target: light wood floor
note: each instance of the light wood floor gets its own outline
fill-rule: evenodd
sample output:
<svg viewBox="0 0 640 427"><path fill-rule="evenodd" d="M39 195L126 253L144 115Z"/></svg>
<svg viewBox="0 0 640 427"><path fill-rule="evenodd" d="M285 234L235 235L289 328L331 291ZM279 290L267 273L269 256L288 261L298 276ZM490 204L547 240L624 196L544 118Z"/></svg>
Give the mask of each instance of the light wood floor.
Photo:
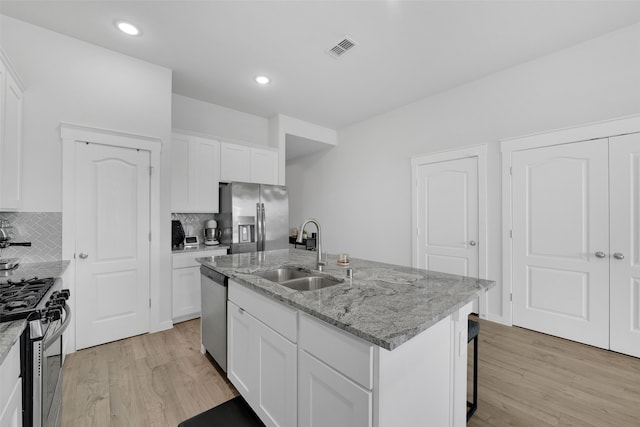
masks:
<svg viewBox="0 0 640 427"><path fill-rule="evenodd" d="M640 427L640 359L631 357L516 327L509 327L491 322L480 320L479 365L479 403L477 411L468 425L476 427L485 426L525 426ZM471 358L472 350L471 344L469 350Z"/></svg>
<svg viewBox="0 0 640 427"><path fill-rule="evenodd" d="M640 427L640 359L630 357L515 327L509 327L480 320L479 377L479 407L468 426L525 426ZM105 426L133 426L174 427L183 420L236 396L237 392L199 351L199 319L176 325L172 330L132 338L80 351L67 357L64 370L62 427Z"/></svg>
<svg viewBox="0 0 640 427"><path fill-rule="evenodd" d="M157 427L175 427L184 420L237 396L236 391L200 351L200 323L197 319L175 325L173 329L157 333L139 336L79 351L66 357L63 372L63 398L62 427L106 426Z"/></svg>

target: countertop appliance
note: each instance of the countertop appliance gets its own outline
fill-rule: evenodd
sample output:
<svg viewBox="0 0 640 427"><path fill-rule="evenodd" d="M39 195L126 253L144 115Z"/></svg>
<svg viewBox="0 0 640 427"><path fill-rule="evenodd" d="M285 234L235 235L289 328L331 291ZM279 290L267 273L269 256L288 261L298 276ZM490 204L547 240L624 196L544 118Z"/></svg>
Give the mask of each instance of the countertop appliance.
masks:
<svg viewBox="0 0 640 427"><path fill-rule="evenodd" d="M220 243L230 246L229 254L288 248L288 194L286 186L281 186L236 182L219 184L219 199L220 213L216 215L220 232Z"/></svg>
<svg viewBox="0 0 640 427"><path fill-rule="evenodd" d="M209 220L205 222L204 237L204 244L208 246L212 246L219 245L219 241L217 239L217 220Z"/></svg>
<svg viewBox="0 0 640 427"><path fill-rule="evenodd" d="M226 374L227 370L227 302L228 278L221 274L206 267L200 266L201 278L201 299L202 303L201 318L201 340L203 351L207 351Z"/></svg>
<svg viewBox="0 0 640 427"><path fill-rule="evenodd" d="M184 229L181 222L178 220L172 220L172 247L178 246L184 243L185 235Z"/></svg>
<svg viewBox="0 0 640 427"><path fill-rule="evenodd" d="M35 278L16 282L10 280L0 285L0 322L27 319L28 325L20 338L21 368L21 375L23 383L23 414L22 425L26 427L41 427L58 426L60 422L62 399L63 333L67 328L71 318L71 312L66 301L69 297L69 290L63 289L61 279L48 278L42 279Z"/></svg>

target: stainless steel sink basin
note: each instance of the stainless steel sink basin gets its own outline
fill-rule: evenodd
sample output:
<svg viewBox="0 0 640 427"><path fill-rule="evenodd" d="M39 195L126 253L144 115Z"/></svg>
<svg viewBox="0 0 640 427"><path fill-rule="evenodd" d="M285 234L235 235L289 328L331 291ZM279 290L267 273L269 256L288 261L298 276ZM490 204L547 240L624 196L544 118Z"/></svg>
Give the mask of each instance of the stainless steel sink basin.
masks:
<svg viewBox="0 0 640 427"><path fill-rule="evenodd" d="M255 275L289 288L300 291L317 290L338 284L343 282L343 280L339 280L331 277L321 276L313 272L291 268L280 268L278 269L263 271L252 273Z"/></svg>
<svg viewBox="0 0 640 427"><path fill-rule="evenodd" d="M280 283L281 285L295 290L302 291L314 290L321 289L342 283L344 281L328 277L314 276L305 277L286 281Z"/></svg>
<svg viewBox="0 0 640 427"><path fill-rule="evenodd" d="M256 272L252 274L263 278L273 282L279 283L293 279L308 277L314 274L313 273L306 271L296 269L284 268L278 268L278 269Z"/></svg>

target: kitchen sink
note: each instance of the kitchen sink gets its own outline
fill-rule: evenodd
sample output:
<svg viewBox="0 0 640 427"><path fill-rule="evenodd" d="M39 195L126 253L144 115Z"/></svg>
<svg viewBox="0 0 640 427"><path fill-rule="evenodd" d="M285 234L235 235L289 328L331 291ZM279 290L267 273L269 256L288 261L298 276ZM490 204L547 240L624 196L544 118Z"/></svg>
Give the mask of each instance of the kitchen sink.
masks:
<svg viewBox="0 0 640 427"><path fill-rule="evenodd" d="M321 289L342 283L343 283L343 280L340 280L329 277L319 276L309 276L300 278L288 280L280 283L280 285L296 290L301 291L316 290Z"/></svg>
<svg viewBox="0 0 640 427"><path fill-rule="evenodd" d="M313 272L291 268L279 268L271 270L255 272L253 274L291 289L302 291L315 290L324 288L338 284L343 282L343 280L339 280L331 277L321 276Z"/></svg>
<svg viewBox="0 0 640 427"><path fill-rule="evenodd" d="M279 283L290 280L312 276L313 273L306 271L297 269L287 268L279 268L273 270L261 271L253 273L255 275L263 278L273 282Z"/></svg>

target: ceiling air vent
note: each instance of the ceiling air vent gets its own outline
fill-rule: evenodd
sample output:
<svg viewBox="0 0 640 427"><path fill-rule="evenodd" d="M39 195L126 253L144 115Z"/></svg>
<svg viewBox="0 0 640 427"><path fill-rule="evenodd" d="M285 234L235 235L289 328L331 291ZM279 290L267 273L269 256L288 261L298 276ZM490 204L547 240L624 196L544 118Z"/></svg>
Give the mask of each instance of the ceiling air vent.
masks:
<svg viewBox="0 0 640 427"><path fill-rule="evenodd" d="M337 59L344 54L349 50L355 46L356 46L356 42L349 38L350 37L346 37L340 41L330 48L328 52L331 56Z"/></svg>

